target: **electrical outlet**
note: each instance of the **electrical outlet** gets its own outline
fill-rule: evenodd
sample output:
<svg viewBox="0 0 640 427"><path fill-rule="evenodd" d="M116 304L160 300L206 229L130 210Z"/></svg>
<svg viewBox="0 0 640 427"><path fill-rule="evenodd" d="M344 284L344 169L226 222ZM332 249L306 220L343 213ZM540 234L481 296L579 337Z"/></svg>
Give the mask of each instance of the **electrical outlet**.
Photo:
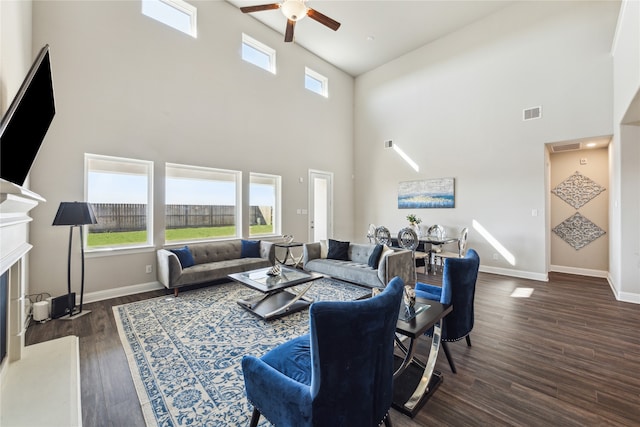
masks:
<svg viewBox="0 0 640 427"><path fill-rule="evenodd" d="M146 265L146 273L152 273L152 265Z"/></svg>

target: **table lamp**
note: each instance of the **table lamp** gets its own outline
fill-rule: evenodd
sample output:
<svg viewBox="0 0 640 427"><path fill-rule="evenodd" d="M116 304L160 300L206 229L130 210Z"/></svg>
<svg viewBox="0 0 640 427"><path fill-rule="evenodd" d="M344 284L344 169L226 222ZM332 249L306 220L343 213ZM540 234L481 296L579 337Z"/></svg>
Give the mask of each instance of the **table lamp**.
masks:
<svg viewBox="0 0 640 427"><path fill-rule="evenodd" d="M60 226L65 225L70 226L68 256L68 273L67 277L68 291L67 297L68 301L69 317L62 317L66 319L73 319L86 314L90 313L90 311L82 311L84 287L84 254L83 225L92 224L96 224L97 222L94 211L89 203L85 202L61 202L53 222L52 226ZM81 267L81 277L80 302L78 310L76 312L71 290L71 256L73 231L74 227L80 227Z"/></svg>

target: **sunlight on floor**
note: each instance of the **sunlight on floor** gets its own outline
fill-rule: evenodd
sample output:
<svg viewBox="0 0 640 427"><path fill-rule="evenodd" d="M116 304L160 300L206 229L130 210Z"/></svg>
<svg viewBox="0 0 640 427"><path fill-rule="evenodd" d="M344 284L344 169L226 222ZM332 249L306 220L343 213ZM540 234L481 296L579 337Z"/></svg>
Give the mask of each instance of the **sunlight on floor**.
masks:
<svg viewBox="0 0 640 427"><path fill-rule="evenodd" d="M533 288L526 288L518 287L512 292L510 296L514 298L528 298L533 294L534 290Z"/></svg>

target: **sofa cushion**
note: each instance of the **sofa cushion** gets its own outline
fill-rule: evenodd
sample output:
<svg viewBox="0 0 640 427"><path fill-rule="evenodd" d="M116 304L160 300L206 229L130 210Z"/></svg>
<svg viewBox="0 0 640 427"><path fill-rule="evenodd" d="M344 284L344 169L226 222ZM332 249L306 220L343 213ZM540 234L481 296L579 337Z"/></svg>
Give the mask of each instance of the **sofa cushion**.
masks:
<svg viewBox="0 0 640 427"><path fill-rule="evenodd" d="M239 258L238 259L226 260L202 264L197 264L184 270L173 286L182 285L188 285L209 282L216 280L227 278L227 274L249 271L254 269L263 268L271 266L269 260L261 258L256 259L248 258L243 259Z"/></svg>
<svg viewBox="0 0 640 427"><path fill-rule="evenodd" d="M378 264L384 247L380 244L377 244L371 253L368 262L369 267L376 269L378 268Z"/></svg>
<svg viewBox="0 0 640 427"><path fill-rule="evenodd" d="M182 268L187 268L193 266L195 263L194 259L189 248L185 245L183 248L170 249L171 253L172 251L177 256Z"/></svg>
<svg viewBox="0 0 640 427"><path fill-rule="evenodd" d="M241 258L260 258L260 240L241 240Z"/></svg>
<svg viewBox="0 0 640 427"><path fill-rule="evenodd" d="M329 239L329 246L328 250L327 259L330 259L348 261L349 259L348 254L349 246L350 242L346 242Z"/></svg>
<svg viewBox="0 0 640 427"><path fill-rule="evenodd" d="M378 278L378 271L373 269L366 264L349 261L345 261L326 259L314 259L309 261L305 266L306 270L316 272L342 280L369 287L384 287L384 282Z"/></svg>

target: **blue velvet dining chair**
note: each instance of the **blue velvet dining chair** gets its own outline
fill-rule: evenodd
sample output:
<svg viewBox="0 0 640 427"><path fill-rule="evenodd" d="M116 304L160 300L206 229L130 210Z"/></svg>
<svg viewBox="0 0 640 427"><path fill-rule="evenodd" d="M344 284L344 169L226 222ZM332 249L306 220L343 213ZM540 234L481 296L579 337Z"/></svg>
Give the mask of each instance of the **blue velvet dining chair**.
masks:
<svg viewBox="0 0 640 427"><path fill-rule="evenodd" d="M447 342L457 341L465 337L468 346L471 346L470 333L474 325L474 296L480 261L478 253L474 249L469 249L464 258L445 258L443 271L442 286L436 286L418 282L415 287L416 297L438 301L443 304L453 304L453 310L442 320L441 339L442 346L452 371L456 373L455 365L450 353Z"/></svg>
<svg viewBox="0 0 640 427"><path fill-rule="evenodd" d="M260 358L249 355L244 356L242 362L247 398L254 407L250 426L256 427L261 414L273 424L280 427L325 426L372 427L384 422L389 427L391 423L388 413L393 398L393 356L395 331L404 287L401 278L395 277L378 296L363 300L344 302L317 302L312 304L309 310L310 333L291 340L275 348Z"/></svg>

